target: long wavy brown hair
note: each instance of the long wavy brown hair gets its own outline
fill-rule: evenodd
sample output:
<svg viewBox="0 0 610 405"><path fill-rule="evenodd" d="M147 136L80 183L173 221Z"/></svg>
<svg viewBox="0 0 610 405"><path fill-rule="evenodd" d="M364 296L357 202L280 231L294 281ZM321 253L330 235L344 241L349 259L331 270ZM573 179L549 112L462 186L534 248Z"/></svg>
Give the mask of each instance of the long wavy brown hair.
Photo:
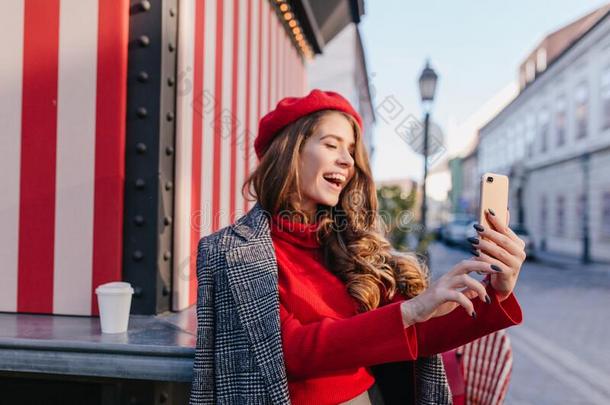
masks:
<svg viewBox="0 0 610 405"><path fill-rule="evenodd" d="M299 222L308 223L309 219L300 207L301 195L299 188L299 165L300 153L306 141L316 130L323 116L332 112L342 114L352 124L355 139L354 174L342 191L337 206L318 205L314 221L320 221L317 237L323 249L326 266L343 281L349 294L360 304L360 312L368 311L390 301L398 292L407 298L411 298L426 290L429 282L429 270L422 260L413 252L399 252L393 249L383 233L381 220L377 211L378 203L367 152L362 142L360 127L352 116L339 111L322 110L303 117L286 127L274 138L255 169L243 184L242 193L249 201L257 201L268 214L289 213L292 218L296 217Z"/></svg>

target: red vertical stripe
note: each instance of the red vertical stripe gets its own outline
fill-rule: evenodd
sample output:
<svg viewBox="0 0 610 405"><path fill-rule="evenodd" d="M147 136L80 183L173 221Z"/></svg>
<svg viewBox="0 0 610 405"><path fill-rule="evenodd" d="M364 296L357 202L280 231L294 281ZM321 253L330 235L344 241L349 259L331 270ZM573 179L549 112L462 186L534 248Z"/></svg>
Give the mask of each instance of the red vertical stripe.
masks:
<svg viewBox="0 0 610 405"><path fill-rule="evenodd" d="M294 49L293 49L291 40L289 38L288 43L288 47L289 53L287 83L288 89L288 93L290 96L294 96L293 85L294 67L295 60Z"/></svg>
<svg viewBox="0 0 610 405"><path fill-rule="evenodd" d="M272 83L273 79L272 74L272 62L273 40L273 31L275 14L271 8L268 10L270 22L269 23L268 33L269 37L267 41L265 42L268 47L268 78L269 76L268 85L268 100L267 111L271 111L273 101L272 99L273 95L272 90Z"/></svg>
<svg viewBox="0 0 610 405"><path fill-rule="evenodd" d="M285 75L284 73L284 96L287 96L289 92L288 80L289 74L289 62L291 59L291 55L289 45L289 39L287 35L285 30L282 30L284 39L284 59L283 63Z"/></svg>
<svg viewBox="0 0 610 405"><path fill-rule="evenodd" d="M223 1L217 0L216 31L215 70L215 87L214 91L215 101L214 126L214 153L213 174L212 221L212 232L218 231L220 219L219 215L221 209L220 202L221 160L221 150L222 136L221 132L222 104L223 62L223 31L224 25L223 20L224 16Z"/></svg>
<svg viewBox="0 0 610 405"><path fill-rule="evenodd" d="M202 148L203 127L202 116L196 112L200 110L193 109L192 122L192 141L191 194L191 213L196 214L201 208ZM194 45L193 83L194 93L194 100L202 98L204 70L204 63L203 59L204 51L204 33L205 5L204 0L195 0L195 10ZM190 229L190 242L189 303L196 302L197 287L196 280L196 270L197 248L201 230L198 224L191 224ZM191 219L198 216L191 215Z"/></svg>
<svg viewBox="0 0 610 405"><path fill-rule="evenodd" d="M274 80L275 80L275 100L279 101L281 94L281 76L282 72L281 65L281 58L282 56L281 51L281 47L280 34L281 36L280 28L281 28L276 14L274 14L275 18L274 22L275 30L275 46L276 50L275 65L276 72Z"/></svg>
<svg viewBox="0 0 610 405"><path fill-rule="evenodd" d="M56 171L58 59L59 33L59 0L38 1L25 1L24 14L23 70L22 99L22 122L19 229L18 275L17 312L34 312L51 313L53 308L53 279Z"/></svg>
<svg viewBox="0 0 610 405"><path fill-rule="evenodd" d="M285 69L286 73L285 78L285 96L292 96L290 78L292 74L291 68L293 60L292 50L291 47L290 38L286 36L286 53L285 64L286 68Z"/></svg>
<svg viewBox="0 0 610 405"><path fill-rule="evenodd" d="M297 67L296 81L297 87L297 91L300 97L303 93L302 84L302 71L301 73L302 67L302 61L300 53L300 51L296 51L299 55L299 59Z"/></svg>
<svg viewBox="0 0 610 405"><path fill-rule="evenodd" d="M262 29L263 13L263 0L258 0L259 6L258 33L258 63L257 98L258 102L257 111L257 117L256 121L257 125L261 117L262 109L263 109L262 102L262 79L263 75L262 68L262 57L263 39L262 35L263 27ZM258 132L258 124L256 130Z"/></svg>
<svg viewBox="0 0 610 405"><path fill-rule="evenodd" d="M120 0L111 4L100 0L98 7L98 27L96 101L95 165L93 248L91 309L94 315L99 314L95 289L100 284L121 279L123 216L125 133L126 91L129 0Z"/></svg>
<svg viewBox="0 0 610 405"><path fill-rule="evenodd" d="M284 92L283 84L284 70L284 63L285 55L284 50L283 33L282 24L278 22L278 60L277 58L278 74L277 76L278 80L278 97L277 95L278 100L283 98Z"/></svg>
<svg viewBox="0 0 610 405"><path fill-rule="evenodd" d="M231 127L230 158L230 221L232 224L235 220L236 202L236 186L237 164L237 101L238 95L237 95L239 83L238 82L238 72L239 64L244 62L239 59L238 53L239 49L239 0L233 0L233 8L234 6L233 20L232 69L231 104L230 123ZM238 101L243 103L243 100Z"/></svg>
<svg viewBox="0 0 610 405"><path fill-rule="evenodd" d="M250 136L251 102L251 57L252 49L251 45L252 33L252 0L248 0L247 3L247 13L246 54L246 91L245 100L246 104L245 109L245 124L243 144L245 156L244 157L245 164L244 165L244 180L249 176L250 158ZM248 209L248 200L244 197L243 204L243 209L245 213Z"/></svg>

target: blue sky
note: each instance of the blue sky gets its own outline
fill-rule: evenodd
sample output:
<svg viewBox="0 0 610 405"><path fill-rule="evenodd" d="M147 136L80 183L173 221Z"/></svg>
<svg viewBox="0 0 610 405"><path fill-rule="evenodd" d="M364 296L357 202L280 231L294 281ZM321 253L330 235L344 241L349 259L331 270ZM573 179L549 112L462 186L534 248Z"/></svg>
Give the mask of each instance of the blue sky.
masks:
<svg viewBox="0 0 610 405"><path fill-rule="evenodd" d="M427 57L440 76L433 111L433 118L451 139L447 139L448 155L456 153L467 140L454 138L458 136L451 128L465 120L490 98L517 78L518 65L545 35L608 2L595 0L501 1L430 0L426 1L369 0L364 2L366 12L360 26L366 54L370 80L375 96L374 104L378 106L387 96L394 96L406 111L418 118L422 116L417 80ZM420 179L423 172L423 163L395 133L390 125L379 119L375 128L373 166L375 179L386 179L408 177ZM475 136L460 134L460 138Z"/></svg>

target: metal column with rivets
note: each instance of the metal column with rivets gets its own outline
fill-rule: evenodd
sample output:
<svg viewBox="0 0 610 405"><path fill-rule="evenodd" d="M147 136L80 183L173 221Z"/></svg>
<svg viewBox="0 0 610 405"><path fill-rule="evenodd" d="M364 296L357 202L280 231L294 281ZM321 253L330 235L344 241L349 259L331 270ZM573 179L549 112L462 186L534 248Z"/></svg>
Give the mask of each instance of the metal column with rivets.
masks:
<svg viewBox="0 0 610 405"><path fill-rule="evenodd" d="M157 314L171 309L171 287L173 227L174 167L176 72L176 50L178 15L178 0L133 0L130 4L125 161L124 238L123 251L123 279L131 283L135 290L131 310L131 314Z"/></svg>

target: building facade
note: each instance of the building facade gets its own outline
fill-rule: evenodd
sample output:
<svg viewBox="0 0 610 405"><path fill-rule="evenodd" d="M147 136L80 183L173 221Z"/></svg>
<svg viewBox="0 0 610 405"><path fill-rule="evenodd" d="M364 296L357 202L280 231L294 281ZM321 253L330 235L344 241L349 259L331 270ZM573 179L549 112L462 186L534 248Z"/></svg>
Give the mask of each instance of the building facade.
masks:
<svg viewBox="0 0 610 405"><path fill-rule="evenodd" d="M560 37L564 48L557 50L552 44L558 33L549 34L534 53L543 56L545 47L552 48L553 59L530 58L521 66L522 87L518 96L494 118L480 130L480 142L478 150L478 175L488 171L510 175L510 196L511 222L523 224L530 231L538 248L582 258L603 261L610 260L610 179L607 175L610 170L610 4L582 18L567 26L567 33ZM568 40L564 36L571 33L574 37ZM540 64L533 65L532 59Z"/></svg>
<svg viewBox="0 0 610 405"><path fill-rule="evenodd" d="M368 78L368 73L365 54L360 33L359 27L355 22L345 27L325 48L323 53L307 64L307 79L310 88L319 88L338 92L346 97L357 110L363 119L364 143L371 159L372 157L372 133L375 120L373 105Z"/></svg>

